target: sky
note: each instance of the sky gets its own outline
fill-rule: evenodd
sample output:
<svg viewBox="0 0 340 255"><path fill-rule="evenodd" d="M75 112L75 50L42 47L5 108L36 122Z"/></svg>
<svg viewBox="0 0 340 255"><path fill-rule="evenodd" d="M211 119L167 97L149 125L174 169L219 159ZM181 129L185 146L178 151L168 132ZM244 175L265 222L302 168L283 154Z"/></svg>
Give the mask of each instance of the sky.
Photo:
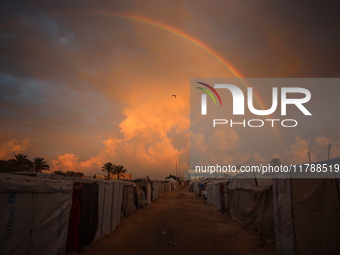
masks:
<svg viewBox="0 0 340 255"><path fill-rule="evenodd" d="M80 171L87 175L100 174L102 165L108 161L125 166L134 179L149 176L158 180L176 172L176 162L181 171L190 167L190 78L231 78L237 76L252 78L320 78L339 77L340 43L336 3L312 1L307 5L293 1L87 1L13 1L0 3L0 159L8 159L19 153L27 154L29 158L44 157L53 170ZM230 137L226 146L230 149L225 156L230 162L241 163L250 158L254 163L270 160L274 155L281 158L295 156L321 146L339 143L340 137L335 130L337 123L332 123L333 129L324 128L322 133L297 131L283 136L284 144L273 148L271 139L264 140L259 148L246 146L241 130L232 130L222 135ZM332 106L330 113L337 120L337 106ZM332 95L336 97L338 89Z"/></svg>

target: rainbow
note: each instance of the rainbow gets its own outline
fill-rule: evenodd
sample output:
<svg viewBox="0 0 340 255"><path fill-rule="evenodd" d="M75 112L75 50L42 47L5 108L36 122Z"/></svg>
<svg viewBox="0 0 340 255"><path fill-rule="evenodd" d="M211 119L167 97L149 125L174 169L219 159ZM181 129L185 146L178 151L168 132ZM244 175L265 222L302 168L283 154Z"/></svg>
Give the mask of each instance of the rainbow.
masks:
<svg viewBox="0 0 340 255"><path fill-rule="evenodd" d="M247 83L242 79L243 77L241 73L221 56L202 42L190 35L178 29L171 26L155 20L132 13L121 13L109 11L101 10L81 10L77 11L71 10L73 11L69 11L55 12L49 13L49 15L58 17L59 16L74 16L78 15L82 16L86 15L91 16L99 16L120 19L128 21L146 25L166 32L175 36L183 40L199 49L205 53L216 61L225 68L228 72L230 74L236 78L240 78L241 81L245 88L249 87ZM253 94L255 101L262 109L267 109L265 104L257 92L253 90ZM283 140L276 125L274 127L275 132L282 144L284 144ZM14 25L23 22L30 18L24 18L14 22L8 25ZM220 102L222 104L221 99Z"/></svg>

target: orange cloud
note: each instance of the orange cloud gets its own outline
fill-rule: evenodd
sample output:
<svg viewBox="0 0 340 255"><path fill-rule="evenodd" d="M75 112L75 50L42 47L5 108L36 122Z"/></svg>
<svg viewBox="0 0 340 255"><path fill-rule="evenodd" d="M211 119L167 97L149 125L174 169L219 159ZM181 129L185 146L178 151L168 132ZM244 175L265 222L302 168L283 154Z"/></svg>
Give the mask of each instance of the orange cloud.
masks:
<svg viewBox="0 0 340 255"><path fill-rule="evenodd" d="M285 151L284 156L285 159L286 157L287 162L296 163L294 164L299 164L308 162L308 154L309 148L308 150L309 143L310 142L303 139L299 136L298 135L295 139L295 140L294 144L291 145L288 151Z"/></svg>
<svg viewBox="0 0 340 255"><path fill-rule="evenodd" d="M30 142L31 141L27 138L26 138L21 142L20 142L15 139L13 139L7 142L0 145L0 159L6 159L10 158L13 154L16 154L21 152L25 152Z"/></svg>

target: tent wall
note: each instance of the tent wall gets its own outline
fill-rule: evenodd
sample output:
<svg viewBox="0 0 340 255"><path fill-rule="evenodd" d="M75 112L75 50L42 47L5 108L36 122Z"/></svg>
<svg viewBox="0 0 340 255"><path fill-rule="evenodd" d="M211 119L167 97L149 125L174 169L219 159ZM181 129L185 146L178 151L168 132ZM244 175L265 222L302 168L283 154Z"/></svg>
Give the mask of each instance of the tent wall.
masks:
<svg viewBox="0 0 340 255"><path fill-rule="evenodd" d="M131 185L126 185L124 186L123 195L123 210L124 216L127 216L132 212L136 210L135 199L134 187Z"/></svg>
<svg viewBox="0 0 340 255"><path fill-rule="evenodd" d="M69 251L73 251L78 252L79 250L79 227L80 211L79 194L80 190L83 186L79 184L74 184L72 198L72 205L70 213L69 222L67 241L66 246L66 250Z"/></svg>
<svg viewBox="0 0 340 255"><path fill-rule="evenodd" d="M11 175L7 174L0 174L0 222L2 225L0 233L0 254L64 254L66 246L67 231L72 198L73 183L69 182L57 181L32 177Z"/></svg>
<svg viewBox="0 0 340 255"><path fill-rule="evenodd" d="M295 254L294 234L293 225L292 207L291 196L291 190L290 179L286 178L282 178L285 176L281 176L281 178L273 179L273 198L274 214L275 232L275 236L277 251L277 255L291 255Z"/></svg>
<svg viewBox="0 0 340 255"><path fill-rule="evenodd" d="M237 221L241 224L248 227L252 228L258 232L261 236L266 241L275 239L274 220L273 211L273 194L271 186L267 187L254 187L250 190L251 189L245 189L239 188L233 189L233 187L242 187L244 182L245 186L251 181L246 179L239 179L233 178L228 186L229 200L229 213L232 218Z"/></svg>
<svg viewBox="0 0 340 255"><path fill-rule="evenodd" d="M211 183L207 183L207 190L208 194L207 199L207 204L211 204L212 206L213 202L213 184Z"/></svg>
<svg viewBox="0 0 340 255"><path fill-rule="evenodd" d="M110 233L111 231L111 216L112 212L113 190L113 183L111 182L107 182L101 181L103 182L98 182L99 186L98 195L98 226L95 237L95 240L100 238Z"/></svg>
<svg viewBox="0 0 340 255"><path fill-rule="evenodd" d="M336 181L335 179L291 179L292 203L292 208L294 228L295 246L295 250L296 254L340 254L340 208L338 191Z"/></svg>
<svg viewBox="0 0 340 255"><path fill-rule="evenodd" d="M79 198L80 205L81 211L80 209L79 230L79 246L81 247L85 245L91 244L94 240L98 227L98 195L99 191L97 183L82 183L83 187L80 191Z"/></svg>
<svg viewBox="0 0 340 255"><path fill-rule="evenodd" d="M150 182L147 182L146 188L147 192L147 203L150 204L152 200L152 186Z"/></svg>
<svg viewBox="0 0 340 255"><path fill-rule="evenodd" d="M158 198L159 196L159 183L157 182L152 182L152 201Z"/></svg>
<svg viewBox="0 0 340 255"><path fill-rule="evenodd" d="M122 182L114 182L113 193L112 209L111 222L111 232L115 230L115 229L120 223L121 216L121 212L123 197L123 193L124 183Z"/></svg>

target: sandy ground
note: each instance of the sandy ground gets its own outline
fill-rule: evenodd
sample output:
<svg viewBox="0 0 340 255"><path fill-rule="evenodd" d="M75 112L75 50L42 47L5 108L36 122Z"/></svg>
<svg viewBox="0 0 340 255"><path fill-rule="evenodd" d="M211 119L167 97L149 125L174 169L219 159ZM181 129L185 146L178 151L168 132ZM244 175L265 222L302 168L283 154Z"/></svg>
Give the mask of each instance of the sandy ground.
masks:
<svg viewBox="0 0 340 255"><path fill-rule="evenodd" d="M168 192L148 206L137 210L127 217L122 218L121 223L114 232L96 241L91 245L83 249L81 254L114 254L118 255L131 254L146 254L150 255L173 254L183 254L187 255L194 254L276 254L275 249L275 244L268 244L260 240L258 235L254 230L242 227L236 222L230 219L228 215L219 213L215 207L206 204L206 200L196 196L193 192L189 192L188 187L181 186L171 192Z"/></svg>

